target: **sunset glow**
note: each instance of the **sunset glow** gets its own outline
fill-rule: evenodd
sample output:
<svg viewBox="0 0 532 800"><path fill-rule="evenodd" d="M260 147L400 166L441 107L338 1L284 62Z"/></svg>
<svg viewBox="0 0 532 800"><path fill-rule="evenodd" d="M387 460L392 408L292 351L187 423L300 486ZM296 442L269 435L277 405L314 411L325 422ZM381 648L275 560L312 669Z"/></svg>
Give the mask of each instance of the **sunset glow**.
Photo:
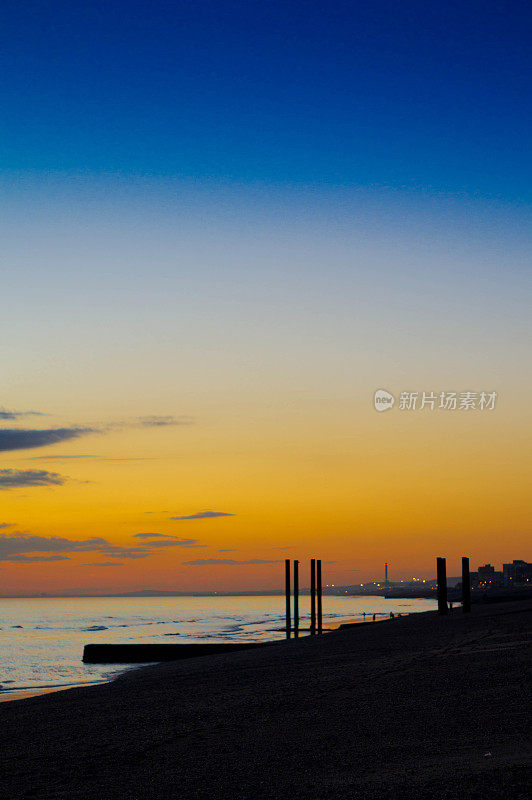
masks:
<svg viewBox="0 0 532 800"><path fill-rule="evenodd" d="M196 4L180 4L176 15L144 7L122 13L112 5L105 20L85 3L82 10L65 10L58 27L36 9L12 41L25 47L27 73L14 68L7 91L14 110L4 149L2 231L2 379L0 391L0 581L2 594L116 592L146 588L184 590L281 588L283 558L321 557L326 581L347 585L381 576L387 561L392 579L433 575L436 555L447 556L449 575L458 574L460 556L469 555L473 564L525 558L530 535L530 319L529 210L520 133L525 86L518 27L506 38L498 22L463 19L459 43L445 37L444 10L422 8L429 19L420 33L378 11L345 9L335 15L281 11L282 35L271 7L240 9L229 26L221 9L211 8L208 25ZM497 392L492 410L400 409L401 392ZM379 387L393 394L397 404L384 413L376 412L372 398ZM487 64L478 24L486 25L493 59Z"/></svg>

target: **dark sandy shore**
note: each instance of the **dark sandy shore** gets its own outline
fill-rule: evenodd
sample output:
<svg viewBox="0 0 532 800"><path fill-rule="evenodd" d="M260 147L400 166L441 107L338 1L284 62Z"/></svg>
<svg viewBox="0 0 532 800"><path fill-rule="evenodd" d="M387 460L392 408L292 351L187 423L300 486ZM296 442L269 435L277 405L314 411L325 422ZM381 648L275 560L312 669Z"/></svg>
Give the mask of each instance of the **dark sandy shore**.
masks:
<svg viewBox="0 0 532 800"><path fill-rule="evenodd" d="M472 615L453 614L442 618L430 613L337 632L274 647L163 664L130 672L109 684L69 690L0 705L0 797L78 800L165 800L171 798L254 800L261 798L383 800L437 800L441 798L525 800L531 753L527 747L529 651L526 644L532 601L474 607Z"/></svg>

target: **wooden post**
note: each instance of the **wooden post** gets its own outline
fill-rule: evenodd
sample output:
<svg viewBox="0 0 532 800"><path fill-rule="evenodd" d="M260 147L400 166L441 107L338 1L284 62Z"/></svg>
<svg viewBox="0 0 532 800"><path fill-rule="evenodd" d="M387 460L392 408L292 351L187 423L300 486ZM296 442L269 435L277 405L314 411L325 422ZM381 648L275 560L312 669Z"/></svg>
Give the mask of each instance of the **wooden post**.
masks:
<svg viewBox="0 0 532 800"><path fill-rule="evenodd" d="M291 622L290 599L290 559L285 559L285 588L286 610L286 638L289 639L291 634Z"/></svg>
<svg viewBox="0 0 532 800"><path fill-rule="evenodd" d="M299 627L299 574L298 576L299 561L294 559L294 637L298 639Z"/></svg>
<svg viewBox="0 0 532 800"><path fill-rule="evenodd" d="M462 557L462 609L463 613L469 613L471 610L471 589L470 576L469 557Z"/></svg>
<svg viewBox="0 0 532 800"><path fill-rule="evenodd" d="M311 635L315 635L316 631L316 567L316 563L315 559L311 559L311 585L310 589L311 595L311 616L310 631Z"/></svg>
<svg viewBox="0 0 532 800"><path fill-rule="evenodd" d="M446 558L437 557L437 587L438 609L438 613L441 615L447 614L448 610L447 605L447 593L446 570Z"/></svg>
<svg viewBox="0 0 532 800"><path fill-rule="evenodd" d="M318 634L322 634L322 582L321 559L317 559L317 624Z"/></svg>

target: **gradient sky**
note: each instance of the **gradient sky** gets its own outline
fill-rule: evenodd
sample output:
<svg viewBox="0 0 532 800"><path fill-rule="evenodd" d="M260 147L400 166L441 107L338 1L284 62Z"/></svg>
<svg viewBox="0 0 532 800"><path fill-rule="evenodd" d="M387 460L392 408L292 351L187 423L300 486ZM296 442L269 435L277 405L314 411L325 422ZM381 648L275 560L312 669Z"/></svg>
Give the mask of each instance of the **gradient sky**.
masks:
<svg viewBox="0 0 532 800"><path fill-rule="evenodd" d="M530 8L526 3L317 2L20 2L1 9L1 187L0 592L117 591L142 588L211 589L274 588L282 584L281 558L323 558L325 582L353 583L379 576L388 560L391 579L434 574L434 556L447 555L452 575L464 553L476 564L529 558L531 456L530 103ZM495 410L374 411L373 392L380 387L391 391L497 391Z"/></svg>

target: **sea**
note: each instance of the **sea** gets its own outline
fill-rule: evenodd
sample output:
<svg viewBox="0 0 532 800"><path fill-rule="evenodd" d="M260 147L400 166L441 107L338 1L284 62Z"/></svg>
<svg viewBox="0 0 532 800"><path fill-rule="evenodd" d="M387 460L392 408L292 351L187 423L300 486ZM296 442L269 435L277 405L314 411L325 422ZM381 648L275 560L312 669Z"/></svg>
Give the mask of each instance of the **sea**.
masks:
<svg viewBox="0 0 532 800"><path fill-rule="evenodd" d="M181 596L173 597L0 598L0 693L4 693L84 685L108 681L137 666L82 664L83 646L90 643L124 643L259 642L284 638L285 601L283 596ZM344 621L371 620L375 613L377 622L392 614L409 614L436 609L436 601L429 599L387 599L377 596L323 596L323 628L336 627ZM310 596L300 595L300 626L307 629L310 621Z"/></svg>

